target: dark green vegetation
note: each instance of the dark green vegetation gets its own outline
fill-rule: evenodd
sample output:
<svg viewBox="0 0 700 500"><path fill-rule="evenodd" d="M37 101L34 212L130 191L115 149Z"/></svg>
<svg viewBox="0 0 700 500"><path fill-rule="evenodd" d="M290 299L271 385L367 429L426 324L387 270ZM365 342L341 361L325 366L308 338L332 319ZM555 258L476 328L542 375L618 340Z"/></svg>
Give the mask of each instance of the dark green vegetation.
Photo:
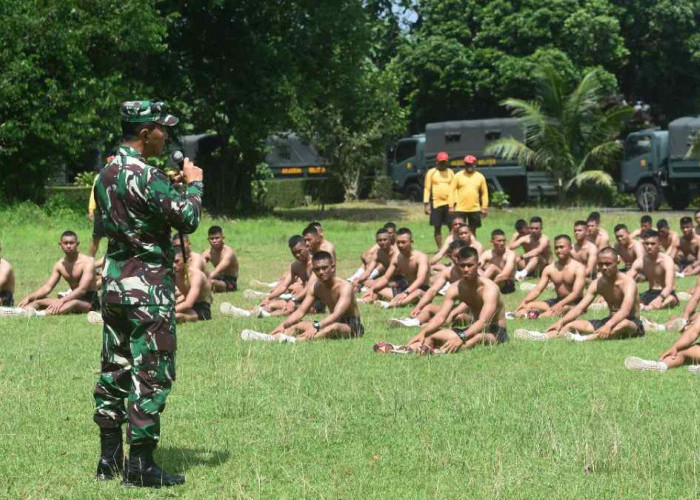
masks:
<svg viewBox="0 0 700 500"><path fill-rule="evenodd" d="M122 488L116 481L99 485L92 480L98 452L98 429L91 421L92 397L101 339L100 328L87 323L84 316L34 319L0 318L0 456L1 496L5 498L320 498L694 498L698 496L698 390L700 379L680 369L662 375L627 372L622 365L625 355L658 356L677 336L672 333L652 334L642 339L574 345L561 341L542 344L513 340L504 346L435 358L384 356L373 354L371 345L380 340L405 341L412 330L388 330L385 323L394 313L362 305L367 333L363 339L299 345L271 345L240 342L241 328L272 329L275 320L226 320L217 313L223 299L245 307L255 304L240 293L217 295L213 322L179 327L178 379L163 417L163 445L155 454L169 470L186 473L188 483L184 487L158 492ZM17 210L3 212L0 240L4 254L17 268L19 298L45 278L59 251L58 234L68 227L78 230L84 250L90 238L87 222L66 216L42 219ZM218 220L241 259L241 283L245 289L250 278L273 280L281 274L290 260L285 240L319 214L295 209L274 217L246 220ZM323 220L326 234L338 247L340 275L346 276L357 268L359 253L371 244L374 230L388 219L413 227L418 249L433 252L432 232L421 213L401 207L358 204L332 208ZM515 219L541 213L546 234L570 233L572 223L585 211L534 210L491 213L479 238L498 226L510 231ZM620 221L636 228L638 213L603 213L603 225L609 230ZM205 249L207 226L215 221L207 217L193 239L193 248ZM546 320L511 322L510 330L527 325L544 329ZM511 309L524 294L520 291L506 300ZM678 288L688 291L695 281L684 278ZM666 214L675 226L676 215Z"/></svg>
<svg viewBox="0 0 700 500"><path fill-rule="evenodd" d="M341 179L349 197L356 197L359 178L380 168L384 147L403 132L420 132L428 121L507 115L499 103L507 97L530 99L534 94L536 68L546 64L558 68L563 78L575 83L591 68L599 68L609 94L618 92L630 102L645 100L658 124L696 112L700 86L700 4L695 0L662 1L580 0L505 1L449 0L350 0L258 2L253 0L184 2L117 0L49 0L42 2L3 2L0 9L3 24L0 46L0 200L41 199L43 185L60 164L75 173L93 164L95 153L109 150L119 133L118 102L134 97L166 99L184 119L178 133L217 131L226 145L207 167L207 203L212 210L244 212L251 209L250 179L263 155L263 139L273 132L292 130L313 140Z"/></svg>

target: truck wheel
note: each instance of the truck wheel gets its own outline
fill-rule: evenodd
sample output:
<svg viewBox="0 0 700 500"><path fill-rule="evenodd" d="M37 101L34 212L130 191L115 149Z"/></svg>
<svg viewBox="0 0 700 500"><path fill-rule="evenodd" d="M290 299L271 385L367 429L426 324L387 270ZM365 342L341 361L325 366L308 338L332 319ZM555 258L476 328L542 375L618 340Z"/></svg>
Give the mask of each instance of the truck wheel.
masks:
<svg viewBox="0 0 700 500"><path fill-rule="evenodd" d="M670 196L668 202L670 207L674 210L678 210L678 211L686 209L690 202L690 197L684 194L675 194L674 196Z"/></svg>
<svg viewBox="0 0 700 500"><path fill-rule="evenodd" d="M645 182L638 186L635 193L637 204L641 211L653 211L658 209L661 203L661 192L655 184L650 182Z"/></svg>
<svg viewBox="0 0 700 500"><path fill-rule="evenodd" d="M405 187L404 194L406 197L408 199L415 202L419 202L422 201L422 191L419 185L412 183Z"/></svg>

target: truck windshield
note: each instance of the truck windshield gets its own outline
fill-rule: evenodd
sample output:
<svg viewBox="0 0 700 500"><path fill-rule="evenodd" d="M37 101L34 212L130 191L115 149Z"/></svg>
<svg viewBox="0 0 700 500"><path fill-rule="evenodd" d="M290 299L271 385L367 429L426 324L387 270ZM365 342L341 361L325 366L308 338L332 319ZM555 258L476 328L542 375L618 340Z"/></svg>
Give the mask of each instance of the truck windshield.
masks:
<svg viewBox="0 0 700 500"><path fill-rule="evenodd" d="M403 142L399 142L396 148L395 153L395 162L398 163L415 156L416 152L416 141L405 141Z"/></svg>
<svg viewBox="0 0 700 500"><path fill-rule="evenodd" d="M650 153L651 149L652 141L650 136L636 136L628 139L625 148L625 156L628 158L639 156Z"/></svg>

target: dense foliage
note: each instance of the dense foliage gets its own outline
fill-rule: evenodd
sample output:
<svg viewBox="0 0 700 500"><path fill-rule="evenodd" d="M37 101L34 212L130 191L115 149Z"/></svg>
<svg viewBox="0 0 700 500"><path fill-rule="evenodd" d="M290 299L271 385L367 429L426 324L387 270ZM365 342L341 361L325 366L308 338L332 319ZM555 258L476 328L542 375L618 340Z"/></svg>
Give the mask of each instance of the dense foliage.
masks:
<svg viewBox="0 0 700 500"><path fill-rule="evenodd" d="M609 95L650 104L652 118L661 125L678 116L696 113L700 94L700 0L643 0L635 2L612 0L342 0L221 1L49 0L1 3L0 70L0 199L41 199L43 184L63 165L75 173L94 163L95 156L111 147L119 134L117 103L130 98L151 97L168 100L183 119L178 133L216 131L225 145L207 167L207 203L218 210L242 211L252 207L250 182L264 154L264 139L273 132L293 130L315 144L344 184L348 198L356 197L362 179L380 169L386 145L403 133L417 133L430 121L501 116L509 113L500 103L506 98L531 99L536 95L538 70L545 66L556 67L564 79L574 82L594 68Z"/></svg>

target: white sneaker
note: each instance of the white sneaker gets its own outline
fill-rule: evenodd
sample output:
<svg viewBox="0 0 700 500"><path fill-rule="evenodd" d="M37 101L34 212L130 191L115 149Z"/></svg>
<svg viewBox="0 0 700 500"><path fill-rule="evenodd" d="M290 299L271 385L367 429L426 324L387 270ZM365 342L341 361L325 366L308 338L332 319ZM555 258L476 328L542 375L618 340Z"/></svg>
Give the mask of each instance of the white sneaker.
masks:
<svg viewBox="0 0 700 500"><path fill-rule="evenodd" d="M277 286L277 282L270 282L272 283L263 282L259 280L255 279L251 279L248 283L252 286L256 286L265 288L269 288L271 289Z"/></svg>
<svg viewBox="0 0 700 500"><path fill-rule="evenodd" d="M254 299L263 298L267 297L268 294L263 292L259 292L254 290L248 289L246 289L243 294L245 298Z"/></svg>
<svg viewBox="0 0 700 500"><path fill-rule="evenodd" d="M58 295L58 298L62 298L68 295L72 292L72 289L70 289L63 292L60 292L56 295Z"/></svg>
<svg viewBox="0 0 700 500"><path fill-rule="evenodd" d="M672 320L668 322L666 326L666 330L679 332L683 330L687 326L688 322L684 318L680 317Z"/></svg>
<svg viewBox="0 0 700 500"><path fill-rule="evenodd" d="M679 301L689 301L692 297L692 295L690 293L686 292L678 292L677 295Z"/></svg>
<svg viewBox="0 0 700 500"><path fill-rule="evenodd" d="M389 325L391 328L406 327L420 327L420 321L416 318L408 318L393 318L389 320Z"/></svg>
<svg viewBox="0 0 700 500"><path fill-rule="evenodd" d="M276 339L271 335L247 329L241 330L241 336L242 340L252 341L274 342Z"/></svg>
<svg viewBox="0 0 700 500"><path fill-rule="evenodd" d="M268 312L261 307L260 306L256 306L251 315L257 318L261 318L270 317L271 313Z"/></svg>
<svg viewBox="0 0 700 500"><path fill-rule="evenodd" d="M515 314L514 312L509 312L509 311L505 313L505 318L508 320L514 320L516 319Z"/></svg>
<svg viewBox="0 0 700 500"><path fill-rule="evenodd" d="M291 336L284 334L280 334L277 340L281 343L295 343L296 341L296 337Z"/></svg>
<svg viewBox="0 0 700 500"><path fill-rule="evenodd" d="M539 341L544 341L549 340L545 333L530 330L522 329L516 329L514 333L514 337L522 340Z"/></svg>
<svg viewBox="0 0 700 500"><path fill-rule="evenodd" d="M679 278L684 278L685 276L686 275L682 272L676 272L676 277Z"/></svg>
<svg viewBox="0 0 700 500"><path fill-rule="evenodd" d="M369 290L369 288L365 286L363 286L360 290L361 293L367 293Z"/></svg>
<svg viewBox="0 0 700 500"><path fill-rule="evenodd" d="M527 271L523 269L524 270L517 271L515 274L515 279L518 281L520 281L526 277L527 277Z"/></svg>
<svg viewBox="0 0 700 500"><path fill-rule="evenodd" d="M19 315L23 315L25 314L25 310L21 308L17 307L0 307L0 315L5 316Z"/></svg>
<svg viewBox="0 0 700 500"><path fill-rule="evenodd" d="M250 317L253 315L252 312L235 306L232 303L224 302L220 304L219 310L221 314L226 316L243 317Z"/></svg>
<svg viewBox="0 0 700 500"><path fill-rule="evenodd" d="M666 329L664 325L656 323L649 319L643 316L640 316L640 320L647 331L665 331Z"/></svg>
<svg viewBox="0 0 700 500"><path fill-rule="evenodd" d="M691 365L687 367L688 372L689 372L695 375L700 375L700 365Z"/></svg>
<svg viewBox="0 0 700 500"><path fill-rule="evenodd" d="M446 283L437 293L443 296L445 295L451 284L450 283Z"/></svg>
<svg viewBox="0 0 700 500"><path fill-rule="evenodd" d="M519 285L519 289L522 291L529 291L533 290L536 286L536 284L534 283L522 283Z"/></svg>
<svg viewBox="0 0 700 500"><path fill-rule="evenodd" d="M89 311L87 314L87 321L92 324L103 324L103 319L100 313L96 311Z"/></svg>
<svg viewBox="0 0 700 500"><path fill-rule="evenodd" d="M284 293L279 296L280 299L287 301L294 298L295 297L294 294L290 293Z"/></svg>
<svg viewBox="0 0 700 500"><path fill-rule="evenodd" d="M588 335L583 335L576 333L571 332L567 332L565 336L566 339L570 341L579 342L583 342L591 340Z"/></svg>
<svg viewBox="0 0 700 500"><path fill-rule="evenodd" d="M378 300L377 300L373 302L373 304L374 306L379 308L386 309L390 308L390 303L386 301Z"/></svg>
<svg viewBox="0 0 700 500"><path fill-rule="evenodd" d="M666 372L668 369L667 365L660 361L646 360L637 357L631 356L625 357L624 363L625 367L629 370L648 371L653 371L661 373Z"/></svg>

